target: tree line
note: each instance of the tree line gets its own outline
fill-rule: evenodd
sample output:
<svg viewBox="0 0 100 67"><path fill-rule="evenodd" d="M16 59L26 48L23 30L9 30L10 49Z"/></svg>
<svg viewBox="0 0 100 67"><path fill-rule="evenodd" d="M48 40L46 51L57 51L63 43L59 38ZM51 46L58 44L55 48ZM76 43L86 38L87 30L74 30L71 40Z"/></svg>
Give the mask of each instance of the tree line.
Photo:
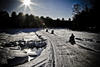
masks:
<svg viewBox="0 0 100 67"><path fill-rule="evenodd" d="M0 11L0 28L49 28L47 27L52 28L60 27L64 28L69 27L69 24L71 21L70 17L69 20L65 20L63 17L61 20L58 18L55 20L49 17L40 16L42 17L32 15L31 13L31 15L27 14L24 15L22 12L18 13L18 16L17 13L15 11L11 13L11 16L8 15L10 14L6 11L2 11L4 10Z"/></svg>
<svg viewBox="0 0 100 67"><path fill-rule="evenodd" d="M41 27L41 24L38 22L40 22L40 18L37 16L25 14L25 16L21 11L17 16L16 12L12 12L10 17L9 14L7 11L0 11L0 28L34 28Z"/></svg>

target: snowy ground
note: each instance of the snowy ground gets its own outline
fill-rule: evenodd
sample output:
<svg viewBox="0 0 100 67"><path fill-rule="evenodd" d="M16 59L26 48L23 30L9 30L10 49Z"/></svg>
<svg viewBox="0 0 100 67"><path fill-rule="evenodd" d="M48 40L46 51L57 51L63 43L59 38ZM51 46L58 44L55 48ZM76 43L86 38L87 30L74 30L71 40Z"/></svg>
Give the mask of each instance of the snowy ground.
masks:
<svg viewBox="0 0 100 67"><path fill-rule="evenodd" d="M54 30L54 34L51 34L52 28L51 30L50 28L48 32L44 32L44 30L43 30L40 32L41 34L42 35L46 37L47 37L47 38L51 43L53 48L54 54L54 66L57 67L99 67L100 65L99 57L100 55L100 39L99 41L100 36L99 34L93 33L83 32L73 31L65 29L53 29ZM76 44L73 45L69 43L69 38L73 32L74 36L75 34L75 38Z"/></svg>
<svg viewBox="0 0 100 67"><path fill-rule="evenodd" d="M83 32L75 31L68 30L64 29L55 29L55 34L58 36L63 38L67 41L68 41L70 36L71 36L72 32L75 36L75 39L77 43L82 43L82 46L87 46L85 47L90 48L98 51L99 49L100 51L100 45L99 47L100 41L100 36L98 32L98 34L94 33Z"/></svg>
<svg viewBox="0 0 100 67"><path fill-rule="evenodd" d="M22 29L18 31L18 29L16 30L14 32L14 30L10 32L11 31L5 31L7 32L0 33L0 54L1 52L0 57L1 61L0 59L0 64L8 64L10 66L15 66L20 64L21 65L28 62L33 62L30 60L36 60L38 56L40 56L43 50L44 51L46 47L46 42L48 41L44 40L46 41L42 41L43 37L41 40L38 36L38 34L37 36L34 29L29 30L31 29L26 29L24 30ZM25 66L27 67L31 67L30 64L29 66ZM41 59L40 57L39 59ZM40 62L39 60L38 62Z"/></svg>
<svg viewBox="0 0 100 67"><path fill-rule="evenodd" d="M23 62L28 59L28 62L22 63L24 64L17 65L14 67L100 67L100 63L99 59L100 55L100 35L95 33L81 32L77 31L73 31L66 29L53 29L54 30L54 34L51 34L52 29L47 30L49 31L47 32L46 33L44 28L44 30L36 29L20 29L22 30L18 29L16 30L10 31L12 33L8 34L10 32L8 31L7 31L8 33L0 33L0 45L4 44L8 42L17 41L21 40L22 41L28 42L29 41L35 41L46 40L47 45L46 48L39 48L38 50L34 48L35 49L28 49L28 48L23 50L19 50L20 48L18 46L13 48L14 47L4 48L1 45L0 48L0 54L2 51L4 57L3 58L5 58L7 54L7 57L10 57L13 58L13 56L21 57L25 58ZM73 32L74 36L75 34L75 38L76 44L72 45L69 42L69 38ZM38 56L34 58L35 57L27 56L30 54L34 55L34 56L38 54ZM7 61L5 59L1 62L0 60L0 63L7 63ZM9 49L15 49L13 50L9 51L11 50ZM32 59L31 62L29 59ZM10 52L10 56L9 56L9 52ZM1 58L3 57L0 57Z"/></svg>

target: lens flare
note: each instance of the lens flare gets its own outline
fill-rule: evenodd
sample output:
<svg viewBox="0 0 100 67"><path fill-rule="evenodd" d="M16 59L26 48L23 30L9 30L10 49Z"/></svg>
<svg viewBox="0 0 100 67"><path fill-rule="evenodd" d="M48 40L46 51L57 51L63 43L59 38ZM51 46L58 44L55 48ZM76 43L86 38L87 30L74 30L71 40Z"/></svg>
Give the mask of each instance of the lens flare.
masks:
<svg viewBox="0 0 100 67"><path fill-rule="evenodd" d="M32 4L31 0L23 0L23 4L26 6L30 6Z"/></svg>
<svg viewBox="0 0 100 67"><path fill-rule="evenodd" d="M32 10L31 7L31 5L36 6L38 5L30 0L20 0L21 4L22 3L19 7L25 7L24 9L25 11L27 7L29 9Z"/></svg>

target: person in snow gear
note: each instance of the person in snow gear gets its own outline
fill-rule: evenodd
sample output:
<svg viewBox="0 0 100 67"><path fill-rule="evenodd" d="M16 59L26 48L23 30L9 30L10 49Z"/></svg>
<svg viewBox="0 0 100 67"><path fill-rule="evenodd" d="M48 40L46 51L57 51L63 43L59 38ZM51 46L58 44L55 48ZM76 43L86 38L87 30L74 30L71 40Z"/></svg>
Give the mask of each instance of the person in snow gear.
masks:
<svg viewBox="0 0 100 67"><path fill-rule="evenodd" d="M53 31L52 29L51 34L54 34L54 30Z"/></svg>
<svg viewBox="0 0 100 67"><path fill-rule="evenodd" d="M72 45L76 44L75 41L75 37L73 33L72 33L69 39L69 41Z"/></svg>

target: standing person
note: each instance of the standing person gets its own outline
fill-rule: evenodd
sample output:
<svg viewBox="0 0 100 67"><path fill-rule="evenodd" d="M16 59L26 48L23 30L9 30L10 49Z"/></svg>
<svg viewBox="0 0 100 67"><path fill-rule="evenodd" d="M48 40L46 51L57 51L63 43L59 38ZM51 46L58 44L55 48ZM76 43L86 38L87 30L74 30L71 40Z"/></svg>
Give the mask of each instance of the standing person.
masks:
<svg viewBox="0 0 100 67"><path fill-rule="evenodd" d="M69 39L69 41L72 45L76 44L75 41L75 37L73 33L72 33Z"/></svg>

